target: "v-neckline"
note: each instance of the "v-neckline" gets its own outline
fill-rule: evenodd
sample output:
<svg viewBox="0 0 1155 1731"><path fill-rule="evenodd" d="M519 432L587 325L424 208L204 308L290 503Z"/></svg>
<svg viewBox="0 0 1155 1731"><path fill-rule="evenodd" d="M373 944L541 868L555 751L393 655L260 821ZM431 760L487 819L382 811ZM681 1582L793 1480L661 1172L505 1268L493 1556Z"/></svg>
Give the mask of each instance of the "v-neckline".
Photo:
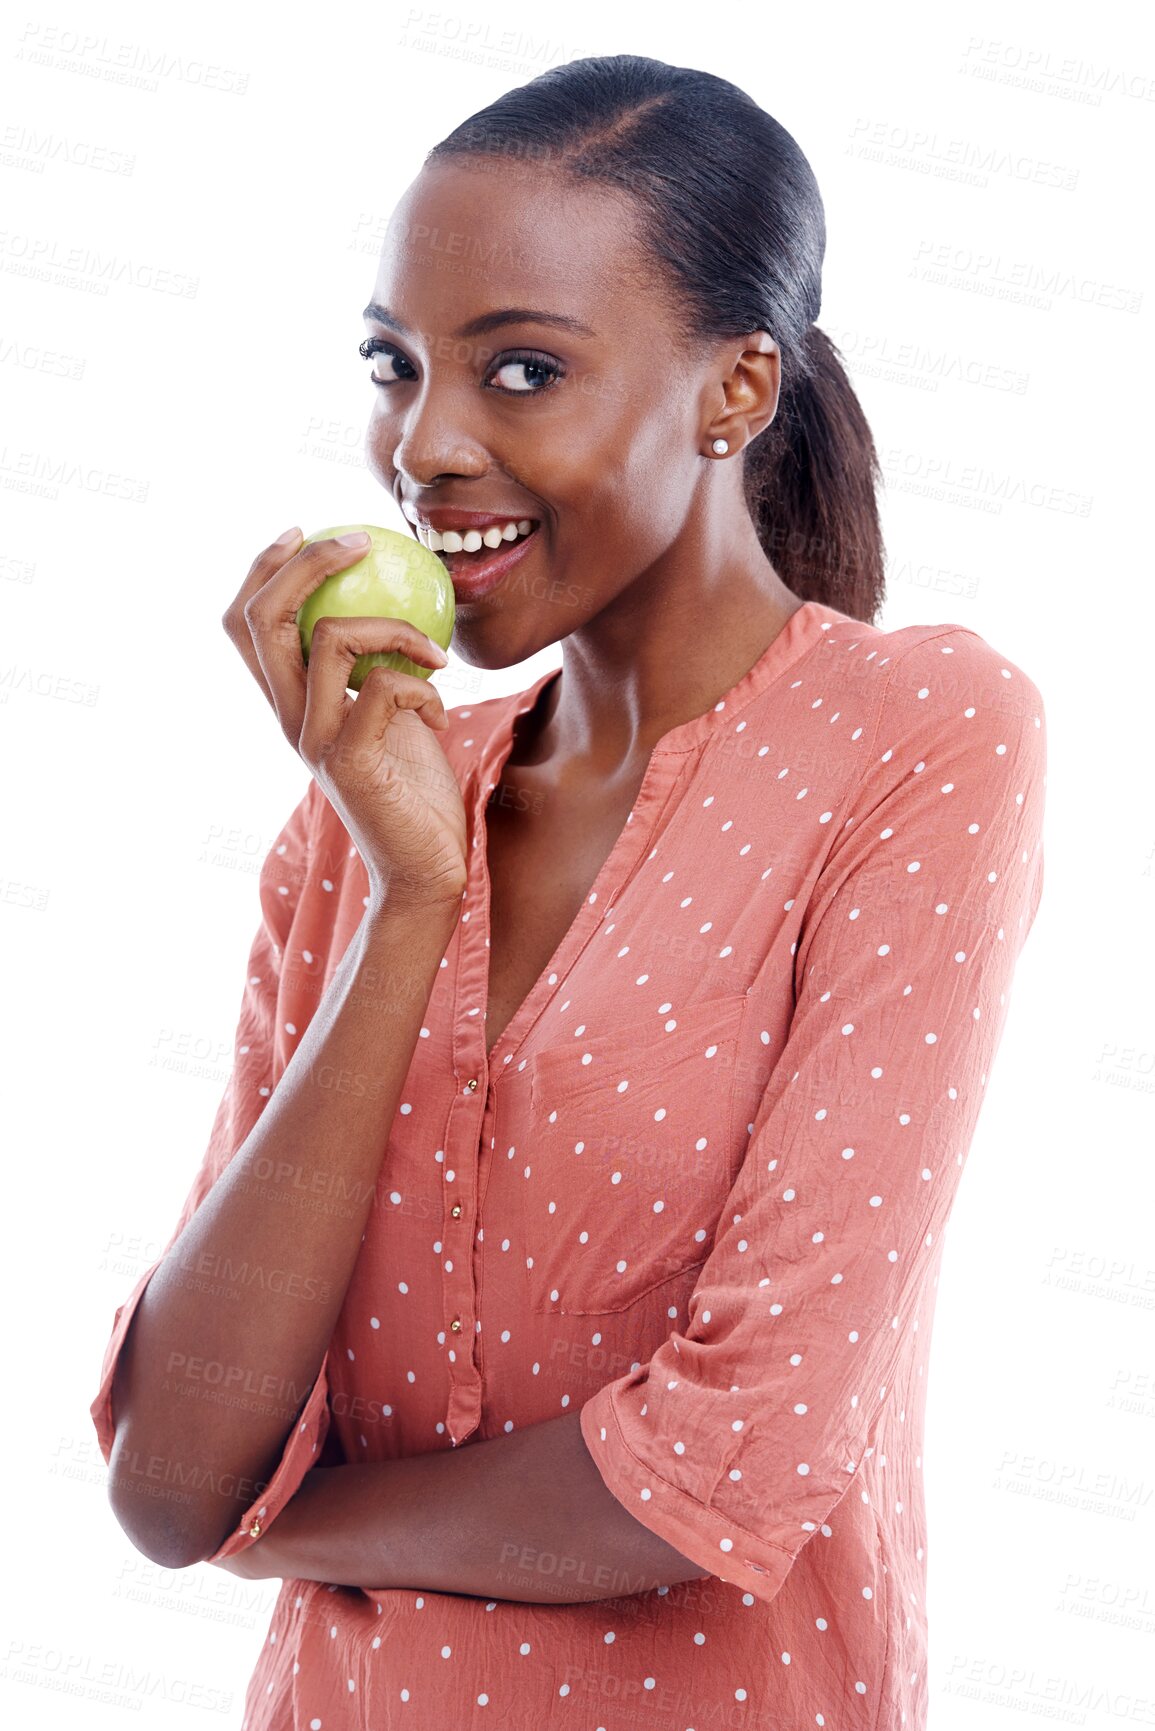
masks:
<svg viewBox="0 0 1155 1731"><path fill-rule="evenodd" d="M551 668L522 693L481 750L473 794L472 828L481 886L478 923L472 922L472 941L482 947L478 965L483 995L479 1013L482 1032L481 1054L488 1076L511 1063L552 994L554 981L563 977L603 918L601 910L632 872L653 829L654 807L664 803L676 780L681 760L704 744L728 715L735 716L765 687L789 667L831 623L850 617L813 600L797 608L750 669L705 713L678 724L661 736L651 751L633 806L574 918L542 970L489 1052L485 1051L485 1014L488 1007L491 903L486 806L513 749L518 718L534 708L546 686L561 676L562 668Z"/></svg>
<svg viewBox="0 0 1155 1731"><path fill-rule="evenodd" d="M651 826L639 820L640 814L669 787L671 760L655 750L649 759L633 805L573 919L525 997L514 1012L485 1059L488 1071L503 1070L515 1055L552 993L554 984L563 977L600 921L609 896L631 873ZM487 800L497 783L513 745L510 737L489 774L475 810L482 889L485 994L481 1014L483 1054L485 1045L485 1017L488 1007L492 884L488 867Z"/></svg>

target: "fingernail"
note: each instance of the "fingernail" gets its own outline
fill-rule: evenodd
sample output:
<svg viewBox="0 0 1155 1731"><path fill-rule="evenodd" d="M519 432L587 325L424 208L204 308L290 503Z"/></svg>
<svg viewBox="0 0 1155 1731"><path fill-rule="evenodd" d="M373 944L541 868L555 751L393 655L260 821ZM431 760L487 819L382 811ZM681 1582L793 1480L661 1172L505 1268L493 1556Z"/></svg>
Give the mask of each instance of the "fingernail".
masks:
<svg viewBox="0 0 1155 1731"><path fill-rule="evenodd" d="M291 543L300 538L301 532L299 527L295 526L287 530L276 539L275 545L286 545Z"/></svg>
<svg viewBox="0 0 1155 1731"><path fill-rule="evenodd" d="M337 541L342 545L351 546L360 545L370 540L369 535L363 531L356 531L336 537Z"/></svg>
<svg viewBox="0 0 1155 1731"><path fill-rule="evenodd" d="M428 639L431 649L436 656L439 657L443 665L448 663L448 656L441 646L431 639Z"/></svg>

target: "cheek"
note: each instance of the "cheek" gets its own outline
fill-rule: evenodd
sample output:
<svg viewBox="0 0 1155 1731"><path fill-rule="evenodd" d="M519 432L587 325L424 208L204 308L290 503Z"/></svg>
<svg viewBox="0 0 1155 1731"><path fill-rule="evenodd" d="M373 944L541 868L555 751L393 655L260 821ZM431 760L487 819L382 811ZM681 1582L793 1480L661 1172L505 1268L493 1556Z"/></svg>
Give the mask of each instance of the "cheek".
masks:
<svg viewBox="0 0 1155 1731"><path fill-rule="evenodd" d="M689 508L696 486L701 480L703 467L695 453L694 432L688 425L684 404L656 410L638 428L631 456L631 485L634 496L649 517L675 529L681 524Z"/></svg>
<svg viewBox="0 0 1155 1731"><path fill-rule="evenodd" d="M382 486L391 492L393 483L392 453L384 419L375 413L367 425L363 448L366 465L372 475Z"/></svg>
<svg viewBox="0 0 1155 1731"><path fill-rule="evenodd" d="M655 528L675 526L684 518L694 483L683 454L691 446L686 424L685 404L658 400L622 383L619 396L589 397L589 409L582 417L580 444L585 463L581 492L574 495L578 508L606 520L622 520L629 526L631 535L652 535ZM561 460L575 465L578 460L571 454Z"/></svg>

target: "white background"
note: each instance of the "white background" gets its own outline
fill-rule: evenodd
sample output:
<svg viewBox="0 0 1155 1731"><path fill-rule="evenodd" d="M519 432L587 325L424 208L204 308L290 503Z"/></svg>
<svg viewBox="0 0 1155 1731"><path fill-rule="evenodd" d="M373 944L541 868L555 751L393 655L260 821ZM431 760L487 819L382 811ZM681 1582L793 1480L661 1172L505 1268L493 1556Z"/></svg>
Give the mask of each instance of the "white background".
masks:
<svg viewBox="0 0 1155 1731"><path fill-rule="evenodd" d="M0 31L0 509L0 708L7 787L0 873L8 1114L7 1585L2 1660L13 1725L234 1725L276 1590L203 1567L164 1578L135 1551L111 1515L88 1411L113 1313L172 1230L226 1081L247 951L259 916L255 873L308 778L218 622L256 552L290 523L402 522L360 454L373 391L358 353L381 226L429 147L466 116L559 60L628 50L716 72L739 83L792 132L813 164L825 201L829 238L820 323L842 348L886 470L887 627L944 620L972 627L1034 678L1046 701L1050 753L1045 889L951 1225L935 1328L928 1439L932 1731L1011 1725L1037 1715L1092 1727L1154 1723L1155 1376L1151 1158L1155 1047L1151 984L1155 817L1149 795L1152 685L1149 203L1155 47L1123 5L749 8L723 3L648 19L603 1L456 11L348 3L291 15L212 1L168 15L140 6L17 8ZM109 1661L218 1690L227 1712L138 1697L109 1707L88 1679ZM558 645L524 665L482 675L455 660L435 680L449 705L524 687L562 657Z"/></svg>

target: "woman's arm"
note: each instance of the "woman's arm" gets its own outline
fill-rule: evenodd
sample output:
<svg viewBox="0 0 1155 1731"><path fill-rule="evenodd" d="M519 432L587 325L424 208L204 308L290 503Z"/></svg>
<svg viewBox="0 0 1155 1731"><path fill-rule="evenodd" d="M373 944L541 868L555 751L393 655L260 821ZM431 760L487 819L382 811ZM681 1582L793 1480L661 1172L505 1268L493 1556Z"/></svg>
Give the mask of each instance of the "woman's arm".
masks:
<svg viewBox="0 0 1155 1731"><path fill-rule="evenodd" d="M575 1603L643 1592L703 1576L702 1569L633 1518L606 1487L580 1434L580 1410L505 1435L397 1461L313 1469L265 1536L217 1565L247 1579L299 1578L366 1588L412 1588L535 1602Z"/></svg>
<svg viewBox="0 0 1155 1731"><path fill-rule="evenodd" d="M271 1472L319 1372L356 1262L379 1170L434 979L460 913L459 902L401 910L373 901L358 927L289 1064L252 1130L152 1276L126 1336L112 1388L117 1437L110 1457L109 1496L118 1519L135 1546L160 1565L180 1568L213 1554L238 1518L233 1485L263 1480ZM220 1272L232 1266L290 1270L292 1281L233 1281ZM149 1497L159 1461L167 1482L192 1487L180 1500ZM333 1076L361 1077L366 1086L339 1090L326 1083ZM308 1195L324 1198L324 1206L300 1207Z"/></svg>

